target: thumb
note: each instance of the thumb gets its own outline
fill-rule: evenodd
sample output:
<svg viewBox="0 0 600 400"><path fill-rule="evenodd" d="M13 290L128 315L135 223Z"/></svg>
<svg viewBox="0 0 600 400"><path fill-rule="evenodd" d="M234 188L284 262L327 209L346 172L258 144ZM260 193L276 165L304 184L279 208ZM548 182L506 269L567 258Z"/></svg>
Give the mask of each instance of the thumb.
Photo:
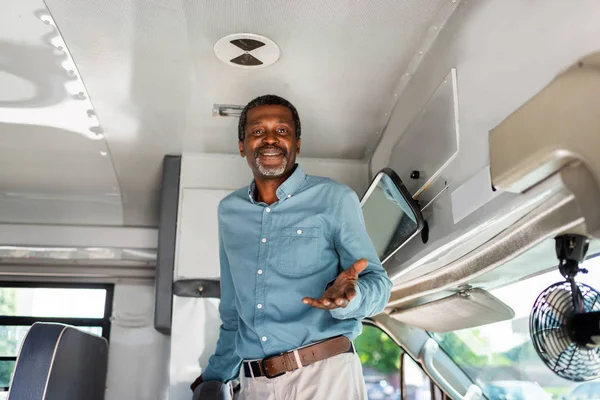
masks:
<svg viewBox="0 0 600 400"><path fill-rule="evenodd" d="M354 275L358 276L361 272L365 270L368 265L368 260L364 259L361 259L357 261L350 267L350 272Z"/></svg>

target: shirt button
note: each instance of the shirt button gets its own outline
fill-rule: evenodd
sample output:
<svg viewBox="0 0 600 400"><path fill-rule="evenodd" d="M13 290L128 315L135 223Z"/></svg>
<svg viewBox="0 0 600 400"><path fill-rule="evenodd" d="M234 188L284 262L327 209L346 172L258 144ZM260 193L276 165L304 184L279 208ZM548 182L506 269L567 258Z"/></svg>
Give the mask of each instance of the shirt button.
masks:
<svg viewBox="0 0 600 400"><path fill-rule="evenodd" d="M264 270L260 269L257 271L260 276L263 272L263 271Z"/></svg>
<svg viewBox="0 0 600 400"><path fill-rule="evenodd" d="M287 198L291 198L292 196L293 195L289 194L288 193Z"/></svg>
<svg viewBox="0 0 600 400"><path fill-rule="evenodd" d="M271 212L271 209L270 208L266 208L266 212L269 213Z"/></svg>
<svg viewBox="0 0 600 400"><path fill-rule="evenodd" d="M303 231L299 229L298 231L297 229L297 234L300 235L301 235Z"/></svg>
<svg viewBox="0 0 600 400"><path fill-rule="evenodd" d="M259 303L258 305L257 303L257 308L260 309L262 309L263 305Z"/></svg>
<svg viewBox="0 0 600 400"><path fill-rule="evenodd" d="M267 241L267 239L266 238L262 238L261 242L262 240L262 243L266 243Z"/></svg>
<svg viewBox="0 0 600 400"><path fill-rule="evenodd" d="M264 342L268 341L267 340L267 337L265 336L264 336L260 339Z"/></svg>

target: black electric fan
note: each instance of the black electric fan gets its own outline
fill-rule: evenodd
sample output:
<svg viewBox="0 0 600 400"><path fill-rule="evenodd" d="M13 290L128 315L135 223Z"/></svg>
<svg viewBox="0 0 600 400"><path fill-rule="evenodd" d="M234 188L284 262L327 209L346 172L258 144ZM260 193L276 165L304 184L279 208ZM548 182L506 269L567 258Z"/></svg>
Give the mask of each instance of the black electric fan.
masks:
<svg viewBox="0 0 600 400"><path fill-rule="evenodd" d="M600 293L591 287L584 284L575 282L575 277L579 272L587 273L587 271L579 268L579 263L584 261L589 245L587 237L579 235L562 235L555 238L556 244L556 254L559 260L559 270L566 280L552 285L544 290L535 301L530 317L530 335L535 348L542 361L557 375L568 380L579 382L600 378Z"/></svg>

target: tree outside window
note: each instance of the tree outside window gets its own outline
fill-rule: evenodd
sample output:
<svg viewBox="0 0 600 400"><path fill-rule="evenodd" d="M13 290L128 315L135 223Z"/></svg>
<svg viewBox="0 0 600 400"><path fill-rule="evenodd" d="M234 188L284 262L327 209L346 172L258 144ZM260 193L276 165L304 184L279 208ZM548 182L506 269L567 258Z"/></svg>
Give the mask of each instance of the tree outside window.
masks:
<svg viewBox="0 0 600 400"><path fill-rule="evenodd" d="M364 324L362 333L355 341L355 346L361 362L363 366L363 373L368 396L370 400L393 400L400 399L400 366L402 350L389 336L378 328Z"/></svg>

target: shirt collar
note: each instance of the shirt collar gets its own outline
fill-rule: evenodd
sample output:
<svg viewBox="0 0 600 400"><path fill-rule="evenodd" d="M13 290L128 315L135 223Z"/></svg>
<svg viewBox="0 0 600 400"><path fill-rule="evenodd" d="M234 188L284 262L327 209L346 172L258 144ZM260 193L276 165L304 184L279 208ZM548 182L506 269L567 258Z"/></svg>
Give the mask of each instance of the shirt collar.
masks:
<svg viewBox="0 0 600 400"><path fill-rule="evenodd" d="M295 169L291 176L278 188L276 194L279 199L288 198L295 194L295 192L299 189L301 185L304 181L306 177L306 175L300 166L296 163Z"/></svg>
<svg viewBox="0 0 600 400"><path fill-rule="evenodd" d="M278 187L276 194L279 200L280 200L292 197L300 187L306 177L306 175L302 168L296 163L294 172L290 176L287 180ZM255 198L256 188L256 184L254 179L248 189L248 194L250 199L253 204L256 204Z"/></svg>

